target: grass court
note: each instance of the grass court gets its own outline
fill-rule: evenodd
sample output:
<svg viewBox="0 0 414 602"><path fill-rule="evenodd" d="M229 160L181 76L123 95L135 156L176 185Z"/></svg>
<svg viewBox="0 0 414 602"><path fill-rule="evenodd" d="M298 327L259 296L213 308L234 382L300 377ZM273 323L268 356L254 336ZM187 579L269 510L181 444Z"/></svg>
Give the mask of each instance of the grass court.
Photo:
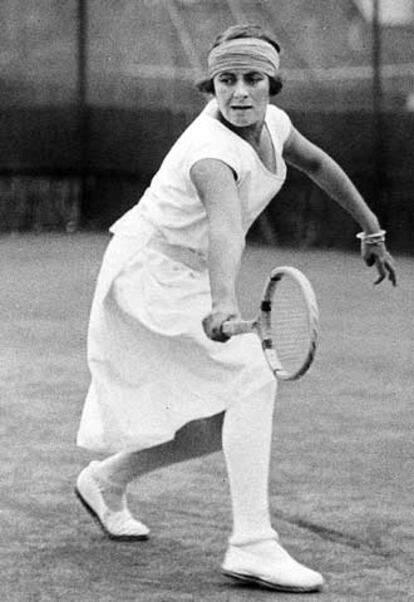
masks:
<svg viewBox="0 0 414 602"><path fill-rule="evenodd" d="M87 322L94 284L108 235L83 233L71 235L24 235L0 237L0 446L0 595L2 602L227 602L298 600L329 602L375 601L396 602L414 600L414 536L413 507L414 491L413 410L414 376L414 258L396 257L400 284L394 289L387 283L373 288L374 274L353 254L331 251L248 247L240 283L241 305L247 317L254 316L264 280L274 265L293 265L305 271L315 287L321 313L321 336L315 364L301 382L281 384L275 413L271 490L274 524L288 550L301 561L322 572L328 583L323 594L291 595L232 585L219 571L230 527L230 508L223 459L220 453L146 476L132 488L131 506L153 530L150 541L139 543L117 543L106 539L74 497L73 488L77 473L92 456L75 446L76 430L89 380L85 357Z"/></svg>

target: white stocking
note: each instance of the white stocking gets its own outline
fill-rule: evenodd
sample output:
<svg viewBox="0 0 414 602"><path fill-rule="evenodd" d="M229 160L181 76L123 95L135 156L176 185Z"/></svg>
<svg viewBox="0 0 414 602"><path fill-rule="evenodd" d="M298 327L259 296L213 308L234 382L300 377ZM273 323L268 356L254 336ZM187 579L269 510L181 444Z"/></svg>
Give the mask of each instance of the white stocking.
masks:
<svg viewBox="0 0 414 602"><path fill-rule="evenodd" d="M229 542L234 545L242 545L251 542L278 537L276 533L272 528L270 516L268 487L272 432L272 424L274 404L276 392L276 383L270 383L250 397L235 403L226 411L223 428L223 448L228 474L231 495L233 514L233 531Z"/></svg>

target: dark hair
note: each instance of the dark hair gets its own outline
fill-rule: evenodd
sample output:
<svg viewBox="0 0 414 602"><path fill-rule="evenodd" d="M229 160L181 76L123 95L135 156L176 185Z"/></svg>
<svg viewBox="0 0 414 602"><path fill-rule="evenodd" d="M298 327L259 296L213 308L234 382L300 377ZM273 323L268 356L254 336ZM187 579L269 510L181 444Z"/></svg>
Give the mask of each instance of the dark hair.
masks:
<svg viewBox="0 0 414 602"><path fill-rule="evenodd" d="M263 30L261 26L253 24L240 25L233 25L217 36L209 51L225 42L235 39L246 38L255 38L263 40L267 42L280 54L281 48L279 44L270 34ZM275 96L281 91L283 86L282 79L278 75L274 77L269 76L269 92L270 96ZM196 82L196 86L199 91L209 94L214 94L214 81L210 78L205 78Z"/></svg>

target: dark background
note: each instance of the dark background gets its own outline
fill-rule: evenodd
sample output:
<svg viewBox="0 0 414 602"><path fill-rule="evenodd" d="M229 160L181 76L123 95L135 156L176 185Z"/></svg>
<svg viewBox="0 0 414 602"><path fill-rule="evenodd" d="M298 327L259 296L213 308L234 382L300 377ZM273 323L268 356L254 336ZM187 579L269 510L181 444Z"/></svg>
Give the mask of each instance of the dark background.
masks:
<svg viewBox="0 0 414 602"><path fill-rule="evenodd" d="M367 3L350 1L260 0L152 0L111 2L100 0L3 0L0 6L0 17L6 25L0 44L0 231L104 229L138 200L172 143L203 106L204 100L192 83L202 72L206 54L213 38L232 23L249 21L265 25L281 42L284 91L273 101L288 111L296 127L330 153L347 171L388 230L392 247L401 250L413 250L414 209L411 200L414 178L413 161L414 113L409 110L414 86L413 1L380 2L379 29L366 10ZM354 244L355 223L306 179L291 169L285 187L253 229L250 237L270 243L345 247Z"/></svg>

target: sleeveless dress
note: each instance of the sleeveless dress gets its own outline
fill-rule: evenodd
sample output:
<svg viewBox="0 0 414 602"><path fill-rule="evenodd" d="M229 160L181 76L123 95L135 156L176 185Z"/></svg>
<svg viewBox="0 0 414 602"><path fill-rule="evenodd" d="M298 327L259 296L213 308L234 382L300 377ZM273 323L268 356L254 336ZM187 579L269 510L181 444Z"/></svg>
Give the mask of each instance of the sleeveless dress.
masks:
<svg viewBox="0 0 414 602"><path fill-rule="evenodd" d="M238 400L252 395L275 378L265 362L258 338L253 334L239 335L222 344L211 340L203 332L202 319L211 311L211 297L207 264L208 242L208 223L205 209L190 178L190 168L201 158L215 158L228 164L235 173L245 232L282 186L286 176L286 166L282 158L283 145L290 133L291 123L286 113L273 105L268 106L266 121L276 156L276 174L267 170L251 146L212 116L217 106L213 99L174 144L140 201L110 228L113 236L107 248L99 274L90 316L88 335L88 363L91 374L91 382L82 413L77 439L79 446L99 452L137 451L173 439L177 430L188 422L222 412Z"/></svg>

